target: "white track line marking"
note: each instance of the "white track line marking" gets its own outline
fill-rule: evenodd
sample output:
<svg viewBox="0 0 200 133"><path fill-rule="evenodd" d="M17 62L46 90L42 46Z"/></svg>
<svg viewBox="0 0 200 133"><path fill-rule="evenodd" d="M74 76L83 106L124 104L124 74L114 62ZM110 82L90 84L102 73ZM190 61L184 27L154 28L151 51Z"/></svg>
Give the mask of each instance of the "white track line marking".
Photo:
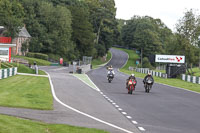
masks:
<svg viewBox="0 0 200 133"><path fill-rule="evenodd" d="M89 80L96 88L99 92L100 90L92 81L87 74L85 74L86 76Z"/></svg>
<svg viewBox="0 0 200 133"><path fill-rule="evenodd" d="M128 119L132 119L132 117L130 116L126 116Z"/></svg>
<svg viewBox="0 0 200 133"><path fill-rule="evenodd" d="M146 130L142 127L137 127L140 129L138 130L144 131Z"/></svg>
<svg viewBox="0 0 200 133"><path fill-rule="evenodd" d="M116 103L111 103L114 105L116 105Z"/></svg>
<svg viewBox="0 0 200 133"><path fill-rule="evenodd" d="M122 109L120 108L117 109L120 111L122 111Z"/></svg>
<svg viewBox="0 0 200 133"><path fill-rule="evenodd" d="M56 95L55 92L54 87L52 83L50 75L47 73L48 75L51 88L52 94L55 100L61 104L62 105L68 108L69 109L70 109L78 113L90 118L99 122L105 124L114 128L118 129L127 133L135 133L131 131L130 131L115 125L102 120L97 118L85 113L78 110L68 105L67 105L59 100Z"/></svg>
<svg viewBox="0 0 200 133"><path fill-rule="evenodd" d="M138 124L138 122L134 121L131 122L134 124Z"/></svg>
<svg viewBox="0 0 200 133"><path fill-rule="evenodd" d="M114 106L117 108L120 106L116 105Z"/></svg>
<svg viewBox="0 0 200 133"><path fill-rule="evenodd" d="M126 115L127 113L126 112L122 112L122 114Z"/></svg>

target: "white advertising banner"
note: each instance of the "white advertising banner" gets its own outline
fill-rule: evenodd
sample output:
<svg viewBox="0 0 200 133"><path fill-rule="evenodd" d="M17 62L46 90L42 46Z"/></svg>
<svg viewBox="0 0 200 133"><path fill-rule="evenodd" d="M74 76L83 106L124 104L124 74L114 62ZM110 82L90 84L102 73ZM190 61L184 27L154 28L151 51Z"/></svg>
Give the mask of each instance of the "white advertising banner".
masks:
<svg viewBox="0 0 200 133"><path fill-rule="evenodd" d="M155 58L155 62L170 63L185 63L185 56L177 55L156 55Z"/></svg>

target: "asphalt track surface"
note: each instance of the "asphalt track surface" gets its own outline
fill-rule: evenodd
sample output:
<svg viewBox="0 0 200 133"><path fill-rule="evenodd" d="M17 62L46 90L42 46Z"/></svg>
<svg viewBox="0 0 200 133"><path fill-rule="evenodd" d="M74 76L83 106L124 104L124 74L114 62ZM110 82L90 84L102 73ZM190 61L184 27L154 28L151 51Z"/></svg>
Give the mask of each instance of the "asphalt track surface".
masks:
<svg viewBox="0 0 200 133"><path fill-rule="evenodd" d="M58 124L66 124L76 126L84 127L101 129L107 131L111 133L125 133L123 132L132 133L140 133L137 127L133 124L125 117L109 102L104 98L100 92L93 89L72 75L69 74L68 68L64 67L43 67L39 68L48 72L51 78L53 85L55 94L53 106L54 106L54 110L34 110L30 109L16 108L0 107L0 114L10 115L22 118ZM100 119L100 122L95 119Z"/></svg>
<svg viewBox="0 0 200 133"><path fill-rule="evenodd" d="M106 66L99 69L94 70L87 73L90 78L105 95L111 99L125 111L128 115L132 117L132 119L138 123L136 127L142 127L145 129L144 133L200 133L200 94L173 87L155 83L150 93L145 93L143 84L141 78L137 78L138 84L137 82L136 90L133 95L127 94L127 90L125 88L125 81L128 77L128 75L118 72L118 68L122 67L128 58L127 54L119 50L111 49L112 55L113 55L112 60L107 65L112 65L115 71L115 77L112 83L108 83L106 78L107 74Z"/></svg>

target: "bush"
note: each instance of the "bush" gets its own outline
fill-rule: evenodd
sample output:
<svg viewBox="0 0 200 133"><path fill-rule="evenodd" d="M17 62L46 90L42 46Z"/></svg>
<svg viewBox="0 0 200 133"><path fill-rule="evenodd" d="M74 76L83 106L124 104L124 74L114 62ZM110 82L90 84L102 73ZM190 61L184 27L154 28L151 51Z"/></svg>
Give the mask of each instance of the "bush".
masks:
<svg viewBox="0 0 200 133"><path fill-rule="evenodd" d="M28 57L41 59L46 60L48 60L48 55L40 53L33 53L29 52L25 55Z"/></svg>
<svg viewBox="0 0 200 133"><path fill-rule="evenodd" d="M144 56L143 61L142 67L144 68L148 68L152 69L153 68L149 61L147 57L145 57Z"/></svg>

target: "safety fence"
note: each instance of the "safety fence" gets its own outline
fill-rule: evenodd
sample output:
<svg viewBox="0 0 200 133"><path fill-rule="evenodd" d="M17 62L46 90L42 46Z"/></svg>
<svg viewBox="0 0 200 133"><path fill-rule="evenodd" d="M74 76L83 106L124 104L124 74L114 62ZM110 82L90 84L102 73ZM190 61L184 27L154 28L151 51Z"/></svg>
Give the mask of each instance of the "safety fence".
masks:
<svg viewBox="0 0 200 133"><path fill-rule="evenodd" d="M151 70L148 69L150 68L136 68L135 71L138 72L146 74L151 73L153 77L154 76L161 77L163 78L167 78L167 74L165 73L158 72Z"/></svg>
<svg viewBox="0 0 200 133"><path fill-rule="evenodd" d="M17 74L17 67L11 67L13 68L0 69L0 79L3 79L8 77L13 76Z"/></svg>
<svg viewBox="0 0 200 133"><path fill-rule="evenodd" d="M182 74L182 80L189 82L196 83L196 84L200 84L200 77L193 76L189 75Z"/></svg>

